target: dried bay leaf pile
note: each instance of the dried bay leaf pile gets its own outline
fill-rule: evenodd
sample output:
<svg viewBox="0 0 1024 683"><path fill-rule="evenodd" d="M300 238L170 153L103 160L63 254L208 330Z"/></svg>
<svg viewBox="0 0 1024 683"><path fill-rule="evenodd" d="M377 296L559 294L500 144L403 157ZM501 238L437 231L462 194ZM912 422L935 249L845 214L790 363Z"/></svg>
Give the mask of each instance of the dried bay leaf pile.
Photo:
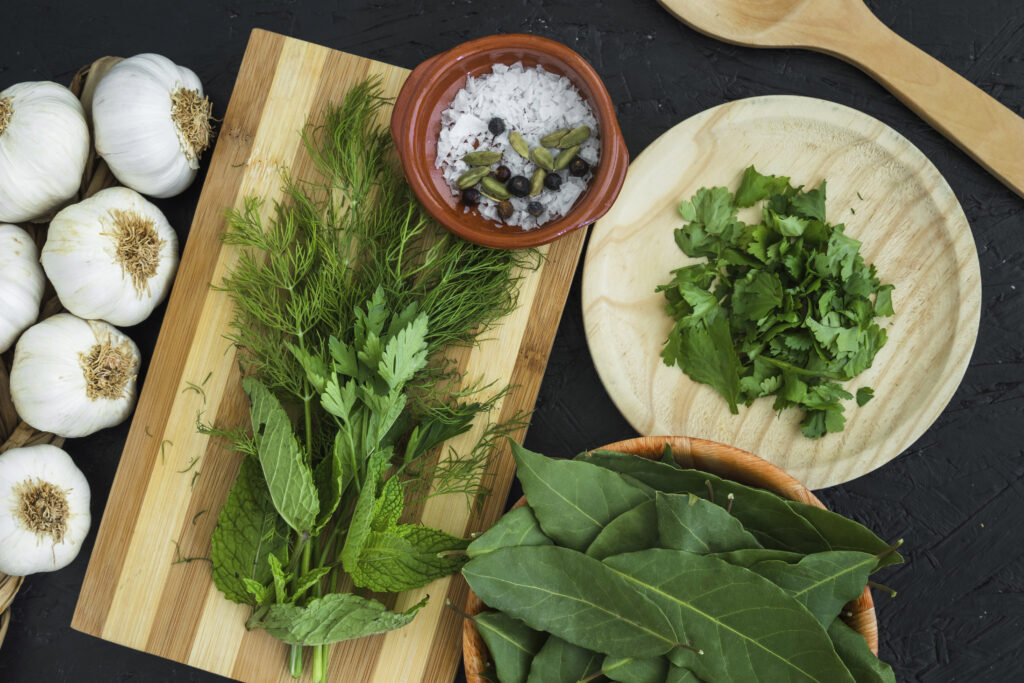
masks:
<svg viewBox="0 0 1024 683"><path fill-rule="evenodd" d="M864 527L837 514L695 470L681 469L667 451L662 463L608 450L585 453L573 460L550 459L514 445L519 477L529 505L513 509L469 546L463 574L476 594L493 610L473 617L492 658L494 679L504 683L614 680L626 682L805 681L895 681L892 670L872 653L865 639L843 621L844 606L861 595L872 572L903 560L896 550Z"/></svg>

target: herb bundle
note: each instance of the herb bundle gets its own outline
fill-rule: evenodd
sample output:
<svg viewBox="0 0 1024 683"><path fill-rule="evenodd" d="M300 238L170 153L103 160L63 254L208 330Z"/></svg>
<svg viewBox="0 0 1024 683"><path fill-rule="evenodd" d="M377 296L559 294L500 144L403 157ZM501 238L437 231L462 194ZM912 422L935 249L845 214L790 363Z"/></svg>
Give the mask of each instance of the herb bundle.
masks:
<svg viewBox="0 0 1024 683"><path fill-rule="evenodd" d="M764 175L747 167L734 197L725 187L701 188L690 201L681 202L679 212L688 223L675 231L675 242L687 256L708 260L673 271L673 280L657 288L667 299L666 311L676 321L661 354L666 365L677 365L694 380L714 387L727 401L734 415L740 402L748 406L759 397L775 395L774 410L797 407L803 410L802 433L812 439L842 430L845 423L843 400L854 398L841 385L867 369L888 338L874 318L893 315L890 284L881 284L873 265L865 264L859 252L861 243L845 235L843 225L825 222L826 183L810 191L792 187L788 177ZM761 223L751 226L737 219L737 208L750 207L763 200ZM856 394L857 405L863 405L873 397L873 389L863 386Z"/></svg>
<svg viewBox="0 0 1024 683"><path fill-rule="evenodd" d="M610 451L583 453L574 460L551 459L513 445L527 505L510 511L466 549L472 560L461 569L474 592L494 610L473 617L491 655L495 679L503 683L613 680L662 682L895 681L892 670L871 652L864 638L840 619L844 605L860 596L872 572L903 560L894 549L864 527L837 514L695 470L681 469L667 448L662 462Z"/></svg>
<svg viewBox="0 0 1024 683"><path fill-rule="evenodd" d="M412 195L391 155L390 138L378 120L385 103L378 81L367 81L351 89L341 105L327 108L320 126L308 128L303 140L320 177L314 183L285 178L285 199L264 223L255 198L229 217L225 242L241 247L239 260L220 285L234 303L231 340L239 347L244 389L251 403L249 428L200 427L209 433L229 438L245 456L212 538L213 581L229 600L254 607L246 626L263 629L292 646L292 675L302 674L302 646L313 646L312 672L315 683L326 678L328 643L396 629L409 622L427 599L403 612L394 612L367 594L413 590L460 568L468 541L435 529L400 521L407 506L434 494L463 493L472 498L483 492L481 476L495 438L510 426L490 423L484 436L469 453L437 453L444 441L469 430L476 416L488 413L497 399L477 398L484 386L459 389L461 377L444 355L444 348L474 343L478 335L516 306L519 273L537 264L535 253L491 250L461 240L437 228Z"/></svg>

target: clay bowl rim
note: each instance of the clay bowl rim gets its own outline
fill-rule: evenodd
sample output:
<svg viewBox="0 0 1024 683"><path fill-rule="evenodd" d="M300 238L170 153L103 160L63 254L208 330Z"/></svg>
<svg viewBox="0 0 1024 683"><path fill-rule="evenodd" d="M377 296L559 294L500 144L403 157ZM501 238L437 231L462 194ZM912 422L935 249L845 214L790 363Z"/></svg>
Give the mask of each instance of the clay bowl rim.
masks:
<svg viewBox="0 0 1024 683"><path fill-rule="evenodd" d="M417 198L432 217L452 232L472 242L494 248L516 249L540 246L596 221L610 209L621 189L629 162L628 154L611 99L599 75L583 57L562 43L538 36L526 34L497 34L466 42L423 62L413 70L399 92L390 125L391 136L407 179ZM432 138L428 133L450 101L449 90L462 87L467 72L480 76L496 62L511 63L521 60L529 66L539 62L548 70L568 76L596 111L601 139L601 160L588 188L564 217L533 230L499 228L474 211L464 214L452 195L439 189L445 183L434 165ZM466 68L467 63L494 52L486 64ZM555 64L546 63L545 58L555 60Z"/></svg>
<svg viewBox="0 0 1024 683"><path fill-rule="evenodd" d="M760 487L792 500L827 509L813 493L788 473L751 453L731 446L699 438L680 436L646 436L615 442L592 450L609 450L629 453L655 460L660 459L666 444L670 445L677 462L684 467L705 471L749 485ZM472 619L466 618L463 623L463 660L467 683L485 683L482 675L488 660L487 649ZM853 614L846 622L865 637L873 653L878 653L878 638L877 621L870 589L867 587L858 599L846 606ZM487 607L469 588L465 610L472 617ZM526 497L521 497L513 507L526 505Z"/></svg>

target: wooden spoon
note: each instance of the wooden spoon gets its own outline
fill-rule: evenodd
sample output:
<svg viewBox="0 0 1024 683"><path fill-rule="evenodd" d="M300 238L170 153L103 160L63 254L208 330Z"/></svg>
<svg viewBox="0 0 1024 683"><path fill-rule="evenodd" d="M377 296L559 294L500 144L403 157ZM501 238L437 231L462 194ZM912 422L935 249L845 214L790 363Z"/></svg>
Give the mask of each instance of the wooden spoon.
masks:
<svg viewBox="0 0 1024 683"><path fill-rule="evenodd" d="M790 47L811 49L838 57L865 71L1017 194L1024 197L1024 120L967 80L897 35L877 19L860 0L658 0L675 16L696 30L725 41L750 47Z"/></svg>

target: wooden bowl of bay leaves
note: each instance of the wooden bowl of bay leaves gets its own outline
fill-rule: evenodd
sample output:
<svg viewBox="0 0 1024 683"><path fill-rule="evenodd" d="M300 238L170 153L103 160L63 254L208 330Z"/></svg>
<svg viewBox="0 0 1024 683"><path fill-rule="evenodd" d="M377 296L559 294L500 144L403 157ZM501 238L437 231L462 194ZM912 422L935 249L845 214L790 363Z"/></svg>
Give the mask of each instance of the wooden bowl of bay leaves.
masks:
<svg viewBox="0 0 1024 683"><path fill-rule="evenodd" d="M606 680L603 673L618 668L612 680L706 681L853 680L895 681L890 667L877 659L878 631L867 575L902 560L895 548L855 522L830 512L805 486L779 468L744 450L698 438L649 436L617 442L567 460L549 458L512 445L525 495L492 527L471 543L463 573L470 585L462 636L466 682L546 680Z"/></svg>

